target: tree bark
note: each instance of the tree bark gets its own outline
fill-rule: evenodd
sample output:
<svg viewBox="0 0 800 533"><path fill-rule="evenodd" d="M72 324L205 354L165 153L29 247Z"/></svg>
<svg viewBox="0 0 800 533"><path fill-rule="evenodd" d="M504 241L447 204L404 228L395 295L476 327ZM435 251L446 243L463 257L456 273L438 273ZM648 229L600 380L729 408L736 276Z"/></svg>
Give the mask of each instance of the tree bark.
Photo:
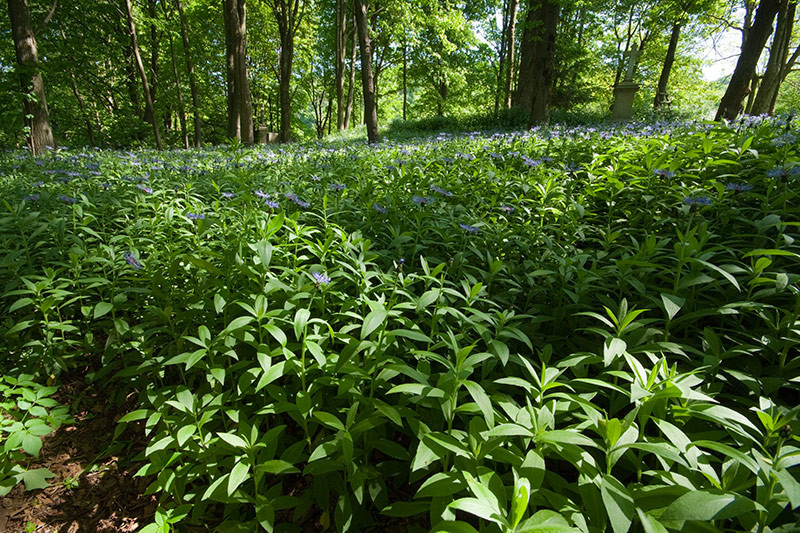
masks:
<svg viewBox="0 0 800 533"><path fill-rule="evenodd" d="M168 33L169 48L174 79L179 107L179 120L184 147L186 150L190 147L186 117L186 109L183 96L177 64L172 34ZM164 5L165 17L169 23L168 11L165 3Z"/></svg>
<svg viewBox="0 0 800 533"><path fill-rule="evenodd" d="M344 130L345 100L345 82L346 60L347 36L347 18L346 0L336 0L336 20L335 81L337 108L337 130Z"/></svg>
<svg viewBox="0 0 800 533"><path fill-rule="evenodd" d="M407 120L408 89L407 78L407 62L408 46L404 35L403 45L402 68L402 87L403 97L402 110L402 114L403 122Z"/></svg>
<svg viewBox="0 0 800 533"><path fill-rule="evenodd" d="M124 0L127 13L128 23L128 27L130 34L134 58L139 75L142 83L143 91L145 97L146 113L153 117L152 124L155 139L158 150L163 150L163 146L160 133L158 121L156 117L146 72L140 55L132 9L131 0Z"/></svg>
<svg viewBox="0 0 800 533"><path fill-rule="evenodd" d="M241 139L241 130L240 109L238 104L240 97L238 93L238 85L236 82L236 49L234 32L237 25L238 27L238 11L236 8L236 0L223 0L223 12L225 32L226 58L227 113L227 134L230 139Z"/></svg>
<svg viewBox="0 0 800 533"><path fill-rule="evenodd" d="M561 6L554 0L529 0L528 11L521 46L521 58L517 96L517 105L530 109L529 126L549 122L549 109L553 83L556 33Z"/></svg>
<svg viewBox="0 0 800 533"><path fill-rule="evenodd" d="M148 0L148 14L151 20L150 27L150 38L151 50L149 82L150 92L150 97L154 104L157 100L157 89L159 81L159 39L158 30L155 21L157 15L156 8L156 0ZM145 116L145 120L149 122L156 119L153 115Z"/></svg>
<svg viewBox="0 0 800 533"><path fill-rule="evenodd" d="M39 65L36 39L31 26L27 0L8 0L8 6L17 62L20 68L19 76L22 90L25 95L23 102L23 109L26 124L29 128L29 146L33 155L39 155L48 147L54 147L55 143L53 133L50 125L49 114L46 102L44 84L41 72L37 69Z"/></svg>
<svg viewBox="0 0 800 533"><path fill-rule="evenodd" d="M247 61L247 42L246 19L246 0L238 0L237 6L238 16L238 25L236 29L236 62L235 64L239 98L241 138L242 142L249 144L254 144L254 128L253 119L252 100L249 82L249 75Z"/></svg>
<svg viewBox="0 0 800 533"><path fill-rule="evenodd" d="M351 52L350 65L347 100L344 121L344 130L349 129L352 115L354 100L355 87L356 67L357 46L358 42L354 34L353 39L353 44Z"/></svg>
<svg viewBox="0 0 800 533"><path fill-rule="evenodd" d="M682 26L682 21L678 19L673 25L671 36L659 79L653 106L655 110L659 109L665 101L667 97L667 91L668 81L675 57L677 46L679 39Z"/></svg>
<svg viewBox="0 0 800 533"><path fill-rule="evenodd" d="M767 66L761 80L760 86L749 113L756 115L763 114L772 114L782 80L781 75L787 60L797 4L788 0L781 0L777 18L776 28L771 47Z"/></svg>
<svg viewBox="0 0 800 533"><path fill-rule="evenodd" d="M752 25L749 29L743 43L742 50L726 91L722 98L714 120L720 120L724 119L733 120L743 111L743 103L748 93L750 82L755 74L756 66L768 38L772 31L772 25L779 8L780 0L760 0Z"/></svg>
<svg viewBox="0 0 800 533"><path fill-rule="evenodd" d="M84 100L78 89L74 73L70 70L70 79L73 93L77 101L82 115L83 115L87 130L89 141L92 146L97 146L92 125L87 112Z"/></svg>
<svg viewBox="0 0 800 533"><path fill-rule="evenodd" d="M281 117L280 132L280 141L286 143L291 142L291 122L292 114L291 105L292 101L291 82L292 65L294 56L294 41L296 33L302 21L304 4L299 0L268 0L273 11L278 27L281 46L279 57L279 100Z"/></svg>
<svg viewBox="0 0 800 533"><path fill-rule="evenodd" d="M246 22L246 0L223 0L226 44L226 62L228 94L228 136L252 145L254 137L252 106L247 65Z"/></svg>
<svg viewBox="0 0 800 533"><path fill-rule="evenodd" d="M518 6L519 0L510 0L509 13L509 21L508 28L506 32L506 53L507 59L505 63L504 103L504 108L511 108L512 92L512 85L513 73L515 62L515 41L516 23Z"/></svg>
<svg viewBox="0 0 800 533"><path fill-rule="evenodd" d="M361 62L362 84L364 111L364 119L366 126L369 145L379 142L379 135L372 66L372 50L367 19L367 7L364 0L354 0L354 8L357 27L358 31Z"/></svg>
<svg viewBox="0 0 800 533"><path fill-rule="evenodd" d="M194 68L194 64L191 52L189 37L188 24L182 3L182 0L175 0L176 6L178 10L181 24L181 32L184 49L184 55L189 76L190 87L192 98L192 104L194 119L194 146L199 149L202 145L202 119L199 107L199 93L196 74Z"/></svg>

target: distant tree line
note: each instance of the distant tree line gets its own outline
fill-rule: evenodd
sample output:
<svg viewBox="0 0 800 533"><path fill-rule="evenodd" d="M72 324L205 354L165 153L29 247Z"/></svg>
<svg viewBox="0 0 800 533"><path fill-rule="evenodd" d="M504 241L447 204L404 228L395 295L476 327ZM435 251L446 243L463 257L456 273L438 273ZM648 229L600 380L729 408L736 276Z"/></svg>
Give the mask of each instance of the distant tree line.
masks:
<svg viewBox="0 0 800 533"><path fill-rule="evenodd" d="M9 37L0 41L0 89L6 96L0 104L0 142L25 142L35 154L63 139L101 146L135 144L193 147L234 139L247 144L258 140L260 129L278 132L281 143L312 134L319 137L364 123L370 143L379 141L379 121L486 113L524 113L530 126L549 122L552 108L606 107L625 70L624 57L635 46L642 52L635 67L655 110L679 101L704 83L690 45L729 26L741 30L741 54L717 108L716 119L733 119L741 113L774 113L780 87L793 70L800 53L795 27L796 0L407 0L105 0L7 0L9 17L0 19L0 30Z"/></svg>

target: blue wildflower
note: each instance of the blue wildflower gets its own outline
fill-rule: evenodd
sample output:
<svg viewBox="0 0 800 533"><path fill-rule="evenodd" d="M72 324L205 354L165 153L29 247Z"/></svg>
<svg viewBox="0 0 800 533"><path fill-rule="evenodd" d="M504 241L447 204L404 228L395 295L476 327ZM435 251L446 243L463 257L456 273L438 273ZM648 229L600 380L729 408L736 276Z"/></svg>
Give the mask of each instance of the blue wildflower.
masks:
<svg viewBox="0 0 800 533"><path fill-rule="evenodd" d="M453 196L453 193L442 188L431 184L430 189L433 190L433 191L443 195L449 197Z"/></svg>
<svg viewBox="0 0 800 533"><path fill-rule="evenodd" d="M57 196L58 199L63 202L69 204L73 204L77 203L77 199L66 195L61 195L61 194Z"/></svg>
<svg viewBox="0 0 800 533"><path fill-rule="evenodd" d="M412 201L417 204L422 206L427 205L433 202L433 199L429 197L419 196L412 196Z"/></svg>
<svg viewBox="0 0 800 533"><path fill-rule="evenodd" d="M24 198L24 200L29 201L36 201L40 199L40 195L38 194L29 194L31 195L26 195Z"/></svg>
<svg viewBox="0 0 800 533"><path fill-rule="evenodd" d="M263 199L268 198L269 195L265 193L260 189L253 192L258 197Z"/></svg>
<svg viewBox="0 0 800 533"><path fill-rule="evenodd" d="M199 213L190 212L187 214L187 218L194 221L199 220L205 219L205 214Z"/></svg>
<svg viewBox="0 0 800 533"><path fill-rule="evenodd" d="M142 184L140 184L136 187L140 190L146 193L147 194L153 194L153 189Z"/></svg>
<svg viewBox="0 0 800 533"><path fill-rule="evenodd" d="M123 255L126 262L130 265L136 270L142 269L143 266L130 251L126 251Z"/></svg>
<svg viewBox="0 0 800 533"><path fill-rule="evenodd" d="M330 189L336 192L338 192L342 191L346 189L346 185L339 183L333 183L329 185Z"/></svg>
<svg viewBox="0 0 800 533"><path fill-rule="evenodd" d="M331 278L326 275L326 274L318 272L314 272L313 271L312 276L317 283L317 285L326 285L330 283L331 279Z"/></svg>
<svg viewBox="0 0 800 533"><path fill-rule="evenodd" d="M711 205L711 201L709 197L705 196L699 196L695 197L688 197L684 198L684 203L691 206L696 205L698 206L703 205Z"/></svg>
<svg viewBox="0 0 800 533"><path fill-rule="evenodd" d="M501 206L501 210L502 210L507 214L509 214L515 210L515 207L506 205L502 205L504 206Z"/></svg>
<svg viewBox="0 0 800 533"><path fill-rule="evenodd" d="M382 214L386 214L388 211L387 209L383 207L376 203L374 203L372 207L378 212Z"/></svg>
<svg viewBox="0 0 800 533"><path fill-rule="evenodd" d="M280 206L279 202L267 199L265 199L265 202L266 206L272 209L276 209Z"/></svg>
<svg viewBox="0 0 800 533"><path fill-rule="evenodd" d="M479 229L476 227L461 223L458 225L463 229L469 233L478 233Z"/></svg>
<svg viewBox="0 0 800 533"><path fill-rule="evenodd" d="M725 188L730 191L739 191L744 192L752 190L754 186L750 184L728 183Z"/></svg>
<svg viewBox="0 0 800 533"><path fill-rule="evenodd" d="M654 169L653 172L656 176L663 177L669 179L673 178L675 176L675 172L665 169Z"/></svg>

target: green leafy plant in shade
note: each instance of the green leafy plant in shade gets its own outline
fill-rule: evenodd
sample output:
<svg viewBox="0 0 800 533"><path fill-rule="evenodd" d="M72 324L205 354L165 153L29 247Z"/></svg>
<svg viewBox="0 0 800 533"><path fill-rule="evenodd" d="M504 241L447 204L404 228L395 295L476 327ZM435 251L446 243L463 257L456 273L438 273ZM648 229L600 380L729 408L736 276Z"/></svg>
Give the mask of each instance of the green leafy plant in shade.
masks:
<svg viewBox="0 0 800 533"><path fill-rule="evenodd" d="M72 422L67 407L59 405L51 396L57 391L57 387L42 386L34 381L32 375L20 374L16 376L4 376L0 381L0 443L0 495L6 496L18 483L24 483L25 490L36 490L49 486L47 479L56 476L46 468L28 468L31 460L39 457L42 446L42 437L51 433L61 425Z"/></svg>

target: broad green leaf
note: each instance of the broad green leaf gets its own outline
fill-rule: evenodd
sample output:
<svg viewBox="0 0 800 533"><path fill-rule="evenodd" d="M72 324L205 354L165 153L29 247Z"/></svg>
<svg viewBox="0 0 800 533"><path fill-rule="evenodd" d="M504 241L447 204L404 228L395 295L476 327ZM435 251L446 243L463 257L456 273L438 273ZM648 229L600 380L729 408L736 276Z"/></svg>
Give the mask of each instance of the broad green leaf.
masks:
<svg viewBox="0 0 800 533"><path fill-rule="evenodd" d="M380 307L370 312L364 319L361 330L361 340L365 339L374 331L383 324L388 316L388 312L382 307Z"/></svg>
<svg viewBox="0 0 800 533"><path fill-rule="evenodd" d="M635 508L634 502L632 497L628 491L617 479L610 475L604 475L601 481L600 486L601 496L607 512L609 520L612 526L614 533L626 533L630 528Z"/></svg>
<svg viewBox="0 0 800 533"><path fill-rule="evenodd" d="M34 469L28 470L18 475L18 479L24 482L26 490L37 490L47 488L50 484L45 480L55 477L56 475L46 468L38 468Z"/></svg>
<svg viewBox="0 0 800 533"><path fill-rule="evenodd" d="M660 517L660 521L681 521L690 520L705 521L729 519L758 509L752 500L736 494L717 491L700 490L690 492L678 498L664 510Z"/></svg>
<svg viewBox="0 0 800 533"><path fill-rule="evenodd" d="M217 436L232 447L241 448L247 448L248 446L247 442L239 436L232 433L222 432L217 434Z"/></svg>
<svg viewBox="0 0 800 533"><path fill-rule="evenodd" d="M664 305L665 310L670 320L677 314L685 303L686 299L671 294L661 293L661 298Z"/></svg>
<svg viewBox="0 0 800 533"><path fill-rule="evenodd" d="M95 305L93 316L96 320L109 312L113 309L113 304L106 302L101 302Z"/></svg>
<svg viewBox="0 0 800 533"><path fill-rule="evenodd" d="M482 387L477 383L466 379L463 384L467 389L470 395L477 404L483 415L488 427L491 428L494 426L494 413L491 400Z"/></svg>
<svg viewBox="0 0 800 533"><path fill-rule="evenodd" d="M230 497L248 477L250 469L250 464L240 460L234 466L228 479L227 492Z"/></svg>

